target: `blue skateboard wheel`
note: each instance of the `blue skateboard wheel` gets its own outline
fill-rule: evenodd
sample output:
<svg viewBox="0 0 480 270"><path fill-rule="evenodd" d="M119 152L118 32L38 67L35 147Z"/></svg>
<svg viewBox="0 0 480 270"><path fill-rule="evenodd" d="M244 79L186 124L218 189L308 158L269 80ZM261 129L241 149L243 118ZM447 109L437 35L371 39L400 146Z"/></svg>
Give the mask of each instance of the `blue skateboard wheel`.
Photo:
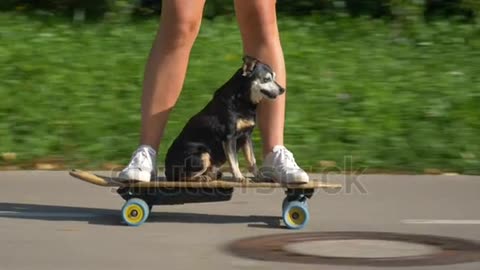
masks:
<svg viewBox="0 0 480 270"><path fill-rule="evenodd" d="M122 218L125 223L130 226L138 226L144 223L147 219L150 211L149 206L144 200L137 198L132 198L127 201L122 208Z"/></svg>
<svg viewBox="0 0 480 270"><path fill-rule="evenodd" d="M310 217L308 209L308 205L305 202L297 201L286 202L285 208L284 206L282 217L285 224L289 229L302 229L308 224Z"/></svg>

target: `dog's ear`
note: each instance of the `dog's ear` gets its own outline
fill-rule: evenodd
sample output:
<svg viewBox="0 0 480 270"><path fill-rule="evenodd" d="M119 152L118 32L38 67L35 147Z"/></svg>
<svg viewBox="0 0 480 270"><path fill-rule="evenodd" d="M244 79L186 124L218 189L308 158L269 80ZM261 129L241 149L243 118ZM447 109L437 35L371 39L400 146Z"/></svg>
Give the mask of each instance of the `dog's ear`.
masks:
<svg viewBox="0 0 480 270"><path fill-rule="evenodd" d="M243 71L242 76L247 76L251 74L255 67L258 62L258 60L252 57L248 56L244 56L243 59L243 68L242 66Z"/></svg>

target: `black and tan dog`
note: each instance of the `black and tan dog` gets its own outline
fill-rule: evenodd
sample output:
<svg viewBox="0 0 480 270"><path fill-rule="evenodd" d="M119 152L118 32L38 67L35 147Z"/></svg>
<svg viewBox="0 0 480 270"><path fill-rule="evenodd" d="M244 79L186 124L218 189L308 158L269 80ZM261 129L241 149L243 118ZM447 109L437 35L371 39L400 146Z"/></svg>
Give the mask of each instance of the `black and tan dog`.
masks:
<svg viewBox="0 0 480 270"><path fill-rule="evenodd" d="M242 149L251 172L257 174L257 168L252 143L251 134L255 124L257 104L264 98L274 99L286 91L275 80L275 74L269 66L251 57L245 56L243 60L243 66L234 74L232 78L216 91L211 101L198 113L191 118L170 147L165 158L165 172L167 181L207 181L220 178L219 168L228 160L233 176L236 180L245 180L240 170L237 155L237 150Z"/></svg>

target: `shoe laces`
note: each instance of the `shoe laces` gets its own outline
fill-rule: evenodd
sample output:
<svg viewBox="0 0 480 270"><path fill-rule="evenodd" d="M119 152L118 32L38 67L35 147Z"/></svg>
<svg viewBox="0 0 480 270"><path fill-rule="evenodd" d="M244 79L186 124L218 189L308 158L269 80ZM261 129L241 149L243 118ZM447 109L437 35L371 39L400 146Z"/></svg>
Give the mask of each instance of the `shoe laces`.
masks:
<svg viewBox="0 0 480 270"><path fill-rule="evenodd" d="M132 156L132 159L129 164L128 167L132 167L137 168L141 170L143 168L149 167L148 164L144 164L149 160L150 157L147 149L144 149L140 148L135 151Z"/></svg>
<svg viewBox="0 0 480 270"><path fill-rule="evenodd" d="M285 169L298 169L299 167L294 158L293 155L288 149L284 148L281 148L277 151L279 151L280 157L286 161L287 162L282 162L283 166L280 167L283 167Z"/></svg>

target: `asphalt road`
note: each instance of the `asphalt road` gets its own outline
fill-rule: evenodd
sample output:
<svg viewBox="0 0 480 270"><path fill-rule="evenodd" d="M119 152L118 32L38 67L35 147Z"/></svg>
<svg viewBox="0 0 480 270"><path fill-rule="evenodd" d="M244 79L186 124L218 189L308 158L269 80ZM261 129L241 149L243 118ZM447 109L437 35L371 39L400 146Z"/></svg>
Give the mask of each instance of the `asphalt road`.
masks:
<svg viewBox="0 0 480 270"><path fill-rule="evenodd" d="M98 187L70 177L67 172L25 171L21 172L0 172L0 269L63 269L226 269L353 269L348 266L296 264L264 261L242 258L231 254L225 250L225 246L232 241L248 237L276 234L293 233L278 222L281 214L281 203L284 196L281 190L265 192L236 190L232 200L227 202L165 206L156 206L147 223L139 227L130 227L120 224L120 209L124 201L109 188ZM311 222L302 232L337 232L344 231L391 232L455 237L480 242L480 177L466 176L403 176L365 175L358 178L356 182L348 181L342 176L329 175L328 181L345 184L343 189L335 193L320 191L310 200ZM412 267L408 269L480 269L480 261L446 266Z"/></svg>

